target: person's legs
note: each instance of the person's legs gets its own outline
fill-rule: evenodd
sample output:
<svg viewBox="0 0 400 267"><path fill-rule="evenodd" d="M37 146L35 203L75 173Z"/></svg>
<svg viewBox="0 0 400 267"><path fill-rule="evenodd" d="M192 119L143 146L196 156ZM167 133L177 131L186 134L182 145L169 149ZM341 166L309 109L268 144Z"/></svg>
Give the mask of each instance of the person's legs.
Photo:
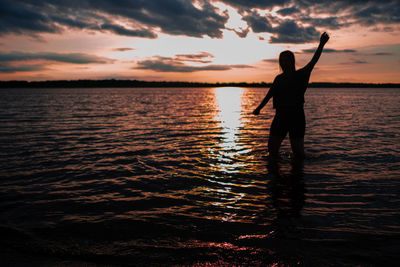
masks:
<svg viewBox="0 0 400 267"><path fill-rule="evenodd" d="M294 113L292 117L291 126L289 130L289 134L292 151L295 158L303 158L305 157L304 152L304 142L305 128L306 124L305 119L304 110L299 110Z"/></svg>
<svg viewBox="0 0 400 267"><path fill-rule="evenodd" d="M279 156L279 150L282 142L284 138L285 137L277 136L270 135L269 138L268 142L268 146L269 156L275 158Z"/></svg>
<svg viewBox="0 0 400 267"><path fill-rule="evenodd" d="M282 142L287 134L288 130L288 125L285 113L281 112L277 110L271 125L268 143L268 148L269 156L275 158L279 157L279 150Z"/></svg>
<svg viewBox="0 0 400 267"><path fill-rule="evenodd" d="M304 153L304 137L290 137L290 141L293 154L295 158L304 158L305 154Z"/></svg>

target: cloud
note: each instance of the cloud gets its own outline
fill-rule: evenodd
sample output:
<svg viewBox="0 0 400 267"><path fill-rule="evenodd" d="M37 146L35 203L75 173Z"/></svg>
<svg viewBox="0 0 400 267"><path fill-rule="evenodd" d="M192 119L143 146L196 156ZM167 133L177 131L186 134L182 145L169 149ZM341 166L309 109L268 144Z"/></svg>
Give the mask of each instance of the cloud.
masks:
<svg viewBox="0 0 400 267"><path fill-rule="evenodd" d="M0 34L9 33L56 33L61 32L66 28L105 32L110 32L121 35L150 38L155 38L158 31L174 35L183 35L197 37L207 35L213 38L221 38L224 26L228 19L228 13L222 12L207 1L200 1L200 6L195 6L192 1L180 0L151 0L117 1L106 0L100 1L83 0L77 1L41 0L42 1L22 0L17 1L1 0L0 5L1 14L0 21Z"/></svg>
<svg viewBox="0 0 400 267"><path fill-rule="evenodd" d="M21 3L14 1L0 1L0 8L1 12L0 21L0 33L22 33L27 31L30 32L47 32L54 33L60 31L60 27L53 23L51 21L47 14L43 14L34 10L34 5L27 3Z"/></svg>
<svg viewBox="0 0 400 267"><path fill-rule="evenodd" d="M240 27L238 28L241 30L237 30L232 28L227 28L227 30L230 30L234 32L241 38L246 38L250 30L250 28L248 27L245 29L244 29Z"/></svg>
<svg viewBox="0 0 400 267"><path fill-rule="evenodd" d="M215 56L210 53L206 52L199 52L201 53L193 54L181 54L175 55L179 58L184 59L182 60L195 59L212 58Z"/></svg>
<svg viewBox="0 0 400 267"><path fill-rule="evenodd" d="M383 1L380 4L376 3L374 4L368 3L365 5L359 7L361 8L354 12L354 17L358 23L363 25L372 26L378 23L400 23L400 4L396 1Z"/></svg>
<svg viewBox="0 0 400 267"><path fill-rule="evenodd" d="M342 27L350 25L349 23L341 22L339 22L337 17L317 18L305 17L301 17L300 19L302 23L309 24L313 26L314 27L318 27L326 29L338 29Z"/></svg>
<svg viewBox="0 0 400 267"><path fill-rule="evenodd" d="M287 21L282 22L279 26L273 29L273 36L271 36L270 41L272 43L305 43L315 41L319 36L319 32L313 27L305 27L299 26L296 22L289 20L285 20Z"/></svg>
<svg viewBox="0 0 400 267"><path fill-rule="evenodd" d="M223 0L222 2L231 6L243 9L250 9L254 8L267 9L271 9L276 6L282 6L287 3L291 3L291 0Z"/></svg>
<svg viewBox="0 0 400 267"><path fill-rule="evenodd" d="M209 58L213 58L215 57L211 54L207 52L201 52L197 54L179 54L175 56L177 60L182 61L190 62L203 63L210 63L213 61L209 60L205 60L203 59Z"/></svg>
<svg viewBox="0 0 400 267"><path fill-rule="evenodd" d="M279 63L279 60L276 58L272 58L274 59L265 59L261 60L264 62L271 63Z"/></svg>
<svg viewBox="0 0 400 267"><path fill-rule="evenodd" d="M118 52L123 52L135 50L134 48L124 47L120 47L122 48L115 48L111 50Z"/></svg>
<svg viewBox="0 0 400 267"><path fill-rule="evenodd" d="M13 62L18 61L41 60L46 60L60 62L64 63L83 64L90 64L92 63L103 64L112 62L113 60L108 58L82 53L61 53L47 52L31 53L14 51L12 52L0 52L0 62Z"/></svg>
<svg viewBox="0 0 400 267"><path fill-rule="evenodd" d="M358 51L357 50L349 49L343 49L341 50L328 48L324 48L324 52L322 53L358 53ZM279 60L276 58L271 58L267 59L265 59L261 60L264 62L271 63L279 63ZM316 49L317 48L312 48L308 49L304 49L299 52L308 54L311 53L315 53ZM354 60L354 63L357 64L366 63L366 61L360 60ZM387 55L388 53L383 52L381 53L375 53L374 55L378 54ZM349 63L344 63L347 64L351 64Z"/></svg>
<svg viewBox="0 0 400 267"><path fill-rule="evenodd" d="M247 23L252 30L252 31L256 33L266 32L270 32L274 29L273 28L269 20L265 16L261 16L256 12L251 12L250 14L244 15L242 19L247 22Z"/></svg>
<svg viewBox="0 0 400 267"><path fill-rule="evenodd" d="M202 71L221 71L230 70L236 68L253 68L249 65L243 65L239 64L233 65L203 65L204 63L208 63L211 61L205 61L201 58L209 57L213 55L203 52L199 54L187 55L178 55L174 57L164 57L158 56L148 59L142 60L137 62L137 66L133 69L139 69L152 70L158 72L175 72L188 73ZM198 63L202 63L199 65L189 65L185 62L194 62Z"/></svg>
<svg viewBox="0 0 400 267"><path fill-rule="evenodd" d="M380 56L390 56L394 55L394 53L388 52L376 52L378 53L374 53L371 55Z"/></svg>
<svg viewBox="0 0 400 267"><path fill-rule="evenodd" d="M249 1L243 0L220 0L223 2L236 8L253 32L258 33L270 33L274 36L269 40L272 43L304 43L314 41L318 31L323 31L327 29L338 29L352 25L373 26L380 24L384 24L387 30L393 30L392 24L396 24L400 22L400 6L396 0L357 0L353 1L341 0L334 1L326 0L294 0L288 1L282 0L278 1L258 0ZM270 11L274 8L278 8L275 14Z"/></svg>
<svg viewBox="0 0 400 267"><path fill-rule="evenodd" d="M28 72L45 70L46 68L43 64L39 64L27 65L25 64L20 66L16 66L6 63L8 64L4 64L4 63L0 65L0 73L7 73L24 72Z"/></svg>
<svg viewBox="0 0 400 267"><path fill-rule="evenodd" d="M354 60L353 63L356 64L364 64L369 63L367 61L363 60Z"/></svg>
<svg viewBox="0 0 400 267"><path fill-rule="evenodd" d="M368 61L361 59L352 59L351 61L347 62L339 63L342 65L346 65L350 66L356 64L365 64L369 63Z"/></svg>
<svg viewBox="0 0 400 267"><path fill-rule="evenodd" d="M355 53L358 51L351 49L344 49L340 50L328 48L324 48L324 53ZM304 49L300 52L305 53L315 53L316 48L313 48L309 49Z"/></svg>
<svg viewBox="0 0 400 267"><path fill-rule="evenodd" d="M357 24L365 26L374 26L379 23L386 24L400 23L400 6L397 0L356 0L352 1L342 0L331 1L327 0L294 0L294 3L302 10L308 10L313 14L328 14L332 17L338 17L338 20L342 21L341 26L347 26L351 24ZM314 25L318 26L318 19L314 18L316 23ZM320 26L326 26L325 24Z"/></svg>
<svg viewBox="0 0 400 267"><path fill-rule="evenodd" d="M147 29L128 29L119 25L115 24L107 23L105 23L100 26L101 30L104 30L112 32L116 34L121 35L136 37L156 38L157 36L156 34Z"/></svg>
<svg viewBox="0 0 400 267"><path fill-rule="evenodd" d="M201 6L198 8L193 5L193 1L173 0L155 0L151 1L147 0L140 0L141 6L139 6L138 11L134 14L128 10L126 15L141 22L142 23L156 27L160 27L164 33L176 35L183 35L195 37L200 37L207 35L213 38L222 38L222 31L225 27L225 24L228 20L229 16L227 11L220 13L218 9L212 5L207 1L199 1Z"/></svg>
<svg viewBox="0 0 400 267"><path fill-rule="evenodd" d="M291 15L297 13L301 12L300 11L299 9L294 6L286 8L283 8L277 11L277 13L283 16L286 16Z"/></svg>
<svg viewBox="0 0 400 267"><path fill-rule="evenodd" d="M268 42L273 43L305 43L312 42L318 39L319 33L314 27L310 26L302 26L298 24L294 21L289 19L284 19L274 18L269 15L262 16L257 12L252 11L243 16L243 20L247 22L247 23L254 33L272 33L272 35ZM274 23L278 26L273 26Z"/></svg>
<svg viewBox="0 0 400 267"><path fill-rule="evenodd" d="M238 36L245 38L250 30L256 33L269 33L273 35L269 41L273 43L304 43L313 41L317 31L321 31L325 29L338 29L352 25L374 26L381 25L388 30L393 29L392 25L400 22L400 6L397 0L356 0L352 1L342 0L333 1L329 0L160 0L141 0L123 1L103 0L99 1L87 0L74 1L46 0L37 1L29 0L0 0L0 35L8 33L38 35L42 33L60 33L68 29L82 30L92 32L104 32L133 37L148 38L157 38L158 33L196 37L222 38L223 29L233 30ZM248 27L244 27L240 30L229 29L225 26L229 18L228 10L220 10L215 3L222 3L236 8Z"/></svg>

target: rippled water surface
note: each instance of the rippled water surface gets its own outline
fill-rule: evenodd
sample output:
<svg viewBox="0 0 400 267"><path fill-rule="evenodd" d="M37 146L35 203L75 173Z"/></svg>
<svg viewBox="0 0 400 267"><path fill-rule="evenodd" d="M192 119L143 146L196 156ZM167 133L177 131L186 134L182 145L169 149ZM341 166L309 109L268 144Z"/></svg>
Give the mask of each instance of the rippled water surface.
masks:
<svg viewBox="0 0 400 267"><path fill-rule="evenodd" d="M48 89L4 89L0 91L0 216L1 248L9 263L33 262L54 264L87 263L117 265L181 264L258 265L280 264L314 266L361 265L383 266L398 262L400 230L400 89L324 89L310 88L307 93L305 109L307 121L305 143L307 159L302 163L291 160L289 141L285 140L281 149L282 159L276 164L266 158L269 127L274 113L270 103L258 117L250 114L266 94L266 88L223 88Z"/></svg>

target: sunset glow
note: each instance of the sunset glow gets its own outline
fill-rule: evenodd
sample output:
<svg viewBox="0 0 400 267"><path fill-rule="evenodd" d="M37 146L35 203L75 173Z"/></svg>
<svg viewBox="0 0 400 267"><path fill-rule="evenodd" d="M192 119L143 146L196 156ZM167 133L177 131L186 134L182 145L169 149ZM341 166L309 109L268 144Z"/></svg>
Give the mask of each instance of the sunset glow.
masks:
<svg viewBox="0 0 400 267"><path fill-rule="evenodd" d="M2 14L0 18L0 33L2 37L0 43L0 80L21 80L130 79L164 81L227 82L271 82L279 72L277 57L281 51L289 49L295 52L297 67L301 67L309 61L318 43L320 33L327 30L331 38L321 59L311 78L315 82L353 82L400 83L400 44L399 1L301 1L295 0L273 1L207 0L141 1L104 1L100 3L89 1L55 1L49 0L37 2L21 0L16 1L1 1Z"/></svg>

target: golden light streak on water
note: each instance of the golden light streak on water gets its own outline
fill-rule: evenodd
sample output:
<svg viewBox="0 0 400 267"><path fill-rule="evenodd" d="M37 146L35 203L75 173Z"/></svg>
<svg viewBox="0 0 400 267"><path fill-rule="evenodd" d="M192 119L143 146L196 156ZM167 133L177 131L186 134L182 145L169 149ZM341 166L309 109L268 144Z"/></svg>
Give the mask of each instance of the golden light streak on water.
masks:
<svg viewBox="0 0 400 267"><path fill-rule="evenodd" d="M220 162L219 167L221 171L228 173L237 172L239 167L243 166L244 163L236 160L239 151L243 150L243 148L238 141L238 136L239 130L242 125L241 116L242 107L241 104L241 100L243 92L243 88L233 87L223 87L219 88L215 88L216 102L216 108L217 110L215 120L220 122L221 130L221 142L219 143L218 160Z"/></svg>

